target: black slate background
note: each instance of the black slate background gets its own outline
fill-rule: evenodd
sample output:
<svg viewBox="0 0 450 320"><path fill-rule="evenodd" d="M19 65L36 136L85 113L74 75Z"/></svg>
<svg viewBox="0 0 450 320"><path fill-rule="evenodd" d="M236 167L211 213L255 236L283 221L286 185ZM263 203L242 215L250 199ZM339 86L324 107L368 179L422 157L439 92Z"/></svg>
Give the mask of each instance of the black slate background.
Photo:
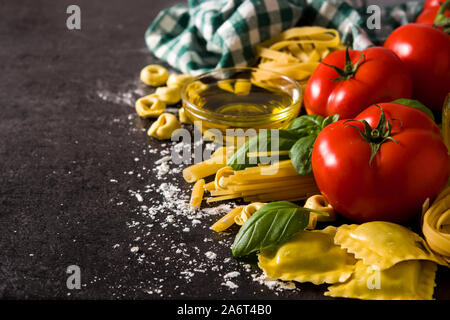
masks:
<svg viewBox="0 0 450 320"><path fill-rule="evenodd" d="M138 262L130 247L137 235L127 224L135 219L135 200L128 196L128 191L143 183L136 175L127 175L123 172L138 167L133 159L147 146L158 147L161 143L147 137L142 130L150 124L133 116L135 110L126 103L126 97L119 101L99 96L99 92L132 92L149 90L137 82L140 69L146 64L159 63L146 49L143 36L146 29L160 10L178 2L170 0L161 1L145 0L76 1L82 12L82 31L69 31L66 27L66 7L75 2L63 0L8 1L2 0L0 7L0 298L7 299L117 299L215 298L224 299L322 299L325 286L299 285L300 291L275 292L253 281L238 262L230 262L222 273L239 269L243 275L234 281L240 285L235 291L224 288L216 272L208 271L187 283L175 275L181 271L163 262L161 252L171 256L174 250L162 241L160 250L147 252L143 262ZM229 243L230 237L212 236L209 228L197 228L191 233L181 233L176 230L155 228L148 237L152 239L172 239L198 247L201 253L208 251L212 245L221 260L231 256L230 248L215 243ZM82 290L68 290L66 286L66 267L73 264L79 265L82 271ZM450 277L448 269L438 268L436 299L449 299ZM163 279L163 292L145 290L156 286L151 281L156 278ZM149 154L144 160L149 165L160 157ZM203 242L204 237L212 238L212 244ZM108 182L119 177L121 182L115 184ZM119 248L111 249L114 244L120 244ZM115 204L120 201L125 202L120 207ZM160 195L152 194L155 199Z"/></svg>

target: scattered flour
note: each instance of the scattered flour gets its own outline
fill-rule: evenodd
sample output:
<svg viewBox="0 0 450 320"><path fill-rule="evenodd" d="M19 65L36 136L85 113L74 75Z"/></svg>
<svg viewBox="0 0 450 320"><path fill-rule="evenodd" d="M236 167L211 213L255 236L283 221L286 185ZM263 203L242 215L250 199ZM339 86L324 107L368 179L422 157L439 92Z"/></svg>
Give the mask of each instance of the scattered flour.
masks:
<svg viewBox="0 0 450 320"><path fill-rule="evenodd" d="M168 142L160 143L155 141L137 148L137 151L129 155L132 167L124 169L122 177L111 177L107 180L116 187L124 185L127 189L112 200L120 211L131 210L133 218L126 222L126 226L130 236L128 242L110 244L114 250L129 249L129 263L138 263L148 277L139 281L135 288L126 288L127 281L117 283L110 287L113 296L126 298L130 290L134 291L138 290L153 297L178 297L192 295L192 281L205 283L210 289L213 298L222 292L237 293L239 289L239 284L243 281L256 283L277 292L296 289L294 282L284 282L271 279L263 274L252 274L256 267L231 258L231 248L234 237L226 234L218 234L208 230L211 224L236 206L234 202L220 204L213 207L205 206L197 211L189 206L191 185L185 183L181 173L186 164L174 164L171 157L172 151L180 153L183 149L192 146L179 142ZM96 94L100 99L115 104L133 106L137 98L150 93L137 82L124 83L117 91L107 87L106 83L98 82ZM131 113L127 118L131 136L146 128L136 128L136 114ZM212 143L204 144L204 150L213 151L216 146ZM91 283L106 279L96 277ZM179 108L171 108L170 112L176 113ZM222 257L221 252L227 252L228 256ZM114 119L115 123L120 123L120 119ZM212 279L216 279L214 283L209 283ZM133 144L135 139L130 139Z"/></svg>
<svg viewBox="0 0 450 320"><path fill-rule="evenodd" d="M260 275L256 274L252 274L252 277L254 281L264 285L268 287L269 289L278 291L291 290L299 290L293 281L282 281L268 277L264 272Z"/></svg>
<svg viewBox="0 0 450 320"><path fill-rule="evenodd" d="M205 255L208 259L212 260L216 259L217 256L218 255L213 252L209 251L205 253Z"/></svg>

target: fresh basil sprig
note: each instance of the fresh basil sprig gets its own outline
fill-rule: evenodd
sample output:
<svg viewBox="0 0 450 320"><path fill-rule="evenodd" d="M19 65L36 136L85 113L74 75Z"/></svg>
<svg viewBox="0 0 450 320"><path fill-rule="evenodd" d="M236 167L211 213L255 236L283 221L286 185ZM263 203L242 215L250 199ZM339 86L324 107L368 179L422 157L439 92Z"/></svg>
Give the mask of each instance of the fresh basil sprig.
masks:
<svg viewBox="0 0 450 320"><path fill-rule="evenodd" d="M302 230L308 225L310 212L314 212L327 215L327 213L317 210L301 207L293 203L285 201L267 203L253 214L240 229L236 237L232 247L232 252L234 257L240 257L248 255L253 252L261 250L265 248L281 245L287 241L296 233Z"/></svg>
<svg viewBox="0 0 450 320"><path fill-rule="evenodd" d="M307 175L312 172L311 161L311 155L315 140L322 129L328 125L338 120L339 115L333 115L325 118L319 115L305 115L295 119L287 129L283 130L276 130L278 137L278 151L289 151L289 155L280 155L278 160L284 160L290 158L297 172L301 175ZM256 166L258 162L258 158L249 158L248 153L254 151L258 152L265 151L272 151L272 135L275 129L263 131L250 139L243 145L239 148L227 162L227 165L232 167L235 170L242 170L248 167Z"/></svg>
<svg viewBox="0 0 450 320"><path fill-rule="evenodd" d="M325 118L319 115L307 115L295 119L288 129L289 131L294 132L302 137L291 147L289 155L293 165L299 175L303 176L312 173L312 168L311 157L314 144L317 137L321 130L330 124L338 120L340 115L336 114Z"/></svg>
<svg viewBox="0 0 450 320"><path fill-rule="evenodd" d="M260 159L252 159L252 162L248 156L248 153L254 151L272 151L272 130L266 130L249 139L244 145L239 148L227 162L227 165L232 167L235 170L242 170L248 167L256 166ZM276 130L278 134L278 151L289 151L290 149L296 142L299 139L300 135L293 131L285 130ZM289 159L288 155L280 156L280 160Z"/></svg>

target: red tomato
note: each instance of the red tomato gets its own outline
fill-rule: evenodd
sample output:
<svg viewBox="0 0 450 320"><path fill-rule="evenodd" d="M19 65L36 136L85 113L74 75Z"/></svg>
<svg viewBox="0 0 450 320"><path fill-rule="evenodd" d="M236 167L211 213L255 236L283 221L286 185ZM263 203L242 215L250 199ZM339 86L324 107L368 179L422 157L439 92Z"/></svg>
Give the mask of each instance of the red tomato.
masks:
<svg viewBox="0 0 450 320"><path fill-rule="evenodd" d="M372 47L362 51L348 50L350 62L346 60L346 50L336 51L325 58L322 63L316 69L310 78L305 89L304 102L308 114L318 114L324 116L339 114L341 119L346 119L354 117L367 107L375 103L395 100L399 98L409 98L411 94L411 80L407 69L393 52L381 47ZM335 66L342 71L334 69Z"/></svg>
<svg viewBox="0 0 450 320"><path fill-rule="evenodd" d="M418 100L429 108L436 110L441 110L446 96L450 91L450 36L439 30L422 24L412 23L400 27L393 31L385 41L384 46L395 52L409 70L411 74L413 86L413 98Z"/></svg>
<svg viewBox="0 0 450 320"><path fill-rule="evenodd" d="M382 103L377 106L371 106L357 116L355 120L365 120L372 131L368 130L362 122L353 120L345 121L340 120L324 128L318 136L312 152L312 166L315 179L320 190L337 212L350 219L359 222L378 220L397 222L403 222L420 213L423 202L429 197L431 201L445 185L449 176L450 158L439 129L430 117L420 110L395 103ZM372 150L371 144L362 136L361 131L370 135L369 141L380 143L371 162ZM387 120L382 119L383 112ZM380 136L376 138L377 129ZM383 134L388 134L389 138Z"/></svg>
<svg viewBox="0 0 450 320"><path fill-rule="evenodd" d="M446 1L444 0L427 0L424 5L424 7L422 11L418 17L416 18L415 22L425 24L431 26L433 26L438 10L439 12L440 6ZM445 16L450 17L450 10L446 10L444 13ZM441 26L440 29L444 29Z"/></svg>

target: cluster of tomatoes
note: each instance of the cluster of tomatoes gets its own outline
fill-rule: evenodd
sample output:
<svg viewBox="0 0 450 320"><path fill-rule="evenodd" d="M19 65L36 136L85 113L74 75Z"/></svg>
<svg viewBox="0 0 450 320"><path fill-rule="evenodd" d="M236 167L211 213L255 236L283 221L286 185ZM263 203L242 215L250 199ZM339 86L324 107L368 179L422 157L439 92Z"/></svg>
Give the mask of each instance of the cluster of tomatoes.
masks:
<svg viewBox="0 0 450 320"><path fill-rule="evenodd" d="M355 221L383 220L397 222L403 222L420 213L422 205L427 198L433 199L446 184L449 176L450 157L439 128L430 116L430 112L424 112L428 108L437 114L442 109L446 95L450 92L450 35L445 33L445 29L430 25L430 16L436 16L441 0L427 1L418 23L411 23L400 27L391 33L382 47L371 47L362 51L344 50L331 53L317 68L310 78L305 91L304 101L308 113L326 116L339 113L340 120L326 127L318 136L312 152L312 163L314 176L320 190L336 211Z"/></svg>

